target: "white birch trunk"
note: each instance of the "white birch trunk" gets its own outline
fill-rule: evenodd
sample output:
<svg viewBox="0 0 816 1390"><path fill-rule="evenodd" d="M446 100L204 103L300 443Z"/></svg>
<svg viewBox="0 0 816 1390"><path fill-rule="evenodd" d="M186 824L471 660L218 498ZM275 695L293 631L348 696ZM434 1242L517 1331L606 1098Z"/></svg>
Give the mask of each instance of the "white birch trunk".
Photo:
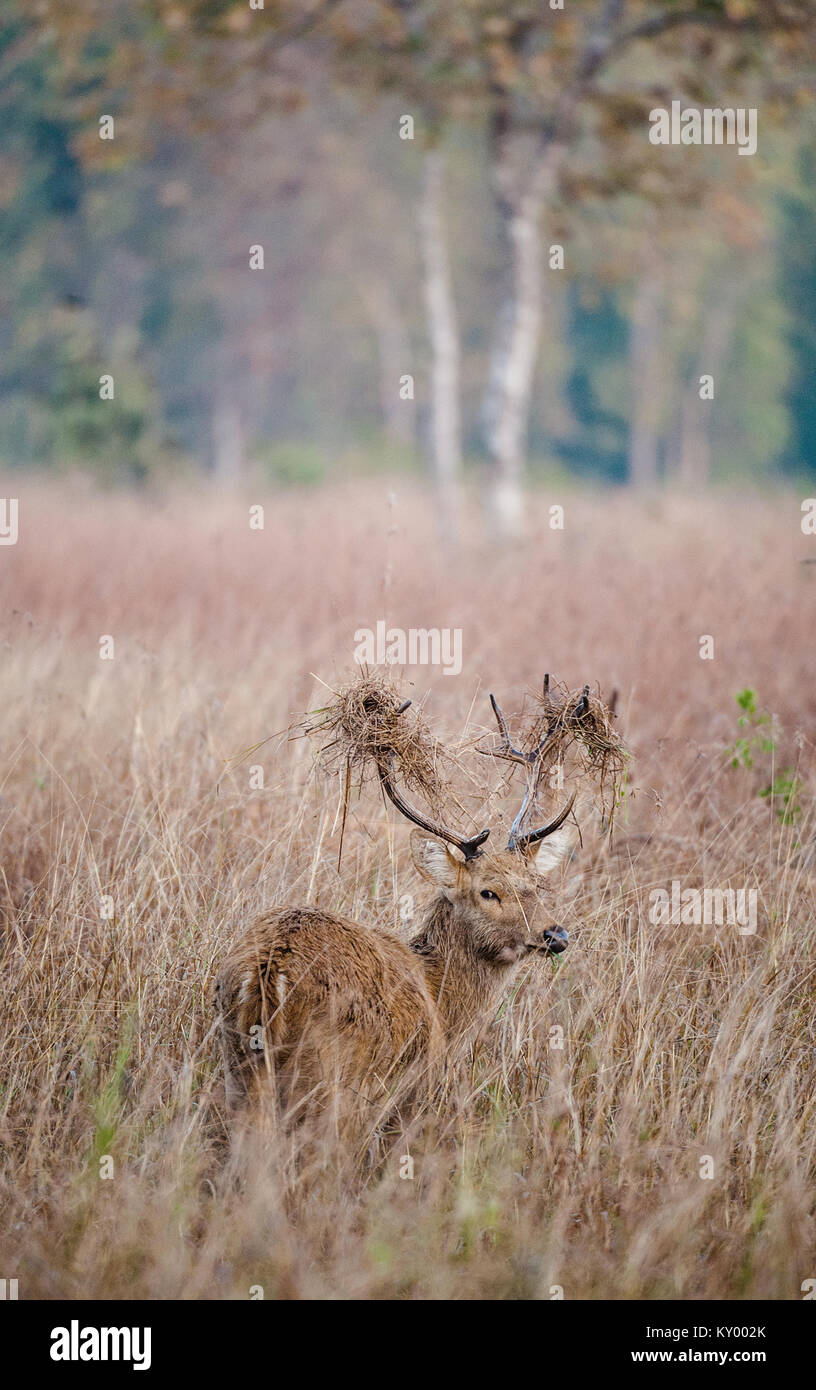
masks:
<svg viewBox="0 0 816 1390"><path fill-rule="evenodd" d="M543 285L539 225L545 198L554 185L563 151L561 146L552 144L543 155L527 187L514 194L511 190L513 173L499 164L495 171L498 209L509 260L508 284L500 312L483 407L484 436L491 465L490 499L498 533L508 539L521 534L525 504L523 490L530 405L541 332Z"/></svg>
<svg viewBox="0 0 816 1390"><path fill-rule="evenodd" d="M461 427L459 391L460 361L458 332L442 208L444 181L444 158L440 151L432 149L426 154L423 189L419 212L419 227L424 275L424 293L432 355L431 386L431 430L433 475L440 494L443 529L455 533L462 466Z"/></svg>

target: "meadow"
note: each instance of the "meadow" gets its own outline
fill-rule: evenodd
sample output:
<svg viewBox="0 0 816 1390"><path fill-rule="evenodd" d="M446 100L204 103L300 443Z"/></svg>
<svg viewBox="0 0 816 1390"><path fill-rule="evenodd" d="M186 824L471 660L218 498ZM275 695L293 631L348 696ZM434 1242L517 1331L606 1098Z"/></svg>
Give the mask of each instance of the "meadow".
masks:
<svg viewBox="0 0 816 1390"><path fill-rule="evenodd" d="M207 490L134 496L61 483L16 485L6 477L3 492L20 497L19 541L0 548L0 990L0 1276L18 1279L20 1298L266 1299L798 1299L816 1271L816 942L814 538L802 534L796 494L633 497L626 493L531 493L525 540L501 549L472 499L457 551L438 543L432 499L406 478L267 495ZM258 912L274 904L308 902L405 933L399 900L422 890L408 854L408 829L369 787L351 802L338 866L341 786L315 771L313 747L286 730L354 672L355 630L378 624L462 629L462 673L412 666L399 677L443 739L490 721L488 690L514 711L549 671L569 685L618 689L618 726L632 756L612 842L586 841L563 872L563 918L572 942L559 962L537 961L409 1137L379 1136L365 1159L338 1141L299 1152L304 1137L260 1130L229 1143L211 989L222 954ZM684 886L756 890L758 929L649 920L650 892ZM480 767L462 803L475 820L489 797L496 815L512 810ZM564 505L564 530L548 527L551 504ZM250 505L261 502L264 529L249 527Z"/></svg>

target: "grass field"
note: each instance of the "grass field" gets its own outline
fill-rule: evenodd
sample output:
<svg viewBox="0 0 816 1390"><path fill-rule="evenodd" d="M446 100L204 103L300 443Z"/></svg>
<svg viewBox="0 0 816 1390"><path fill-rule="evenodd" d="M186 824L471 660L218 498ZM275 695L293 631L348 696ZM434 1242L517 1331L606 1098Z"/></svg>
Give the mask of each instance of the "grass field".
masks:
<svg viewBox="0 0 816 1390"><path fill-rule="evenodd" d="M242 1298L335 1298L581 1298L802 1298L802 1281L816 1277L816 856L814 826L816 679L814 538L801 534L798 496L635 501L623 495L533 497L528 539L505 552L492 546L477 513L468 514L458 555L438 547L430 501L401 482L390 502L380 482L281 498L202 493L143 499L5 482L4 493L20 496L20 540L1 549L0 759L0 1276L18 1278L20 1297ZM265 1131L228 1146L210 991L222 952L264 906L309 902L400 931L398 897L421 889L408 855L408 831L370 790L353 804L337 873L339 786L314 775L310 745L284 736L291 719L325 700L325 687L353 674L354 631L382 620L401 626L462 628L463 673L411 668L404 682L444 738L489 719L489 689L512 711L548 670L570 685L619 689L619 727L634 756L612 852L595 853L589 839L564 874L564 914L572 944L560 964L537 963L410 1141L414 1178L399 1176L407 1140L392 1135L373 1164L328 1141L317 1155ZM649 892L681 886L757 890L758 930L649 921ZM737 693L749 687L774 721L738 726ZM265 529L249 529L249 505L265 502ZM565 505L564 531L548 529L550 503ZM736 770L725 753L739 736L747 741ZM700 637L714 637L713 660L700 659ZM113 637L113 660L99 656L104 637Z"/></svg>

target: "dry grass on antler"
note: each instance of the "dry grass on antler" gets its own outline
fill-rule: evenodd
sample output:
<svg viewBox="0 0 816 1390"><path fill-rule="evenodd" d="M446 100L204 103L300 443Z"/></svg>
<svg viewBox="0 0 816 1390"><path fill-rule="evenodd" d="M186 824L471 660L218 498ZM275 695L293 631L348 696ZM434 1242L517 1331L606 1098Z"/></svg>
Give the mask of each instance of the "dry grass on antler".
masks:
<svg viewBox="0 0 816 1390"><path fill-rule="evenodd" d="M313 713L297 728L320 741L320 764L326 772L343 774L348 793L355 774L361 787L393 754L403 784L419 793L437 810L450 793L449 767L453 759L451 753L432 734L420 710L408 705L397 683L387 675L364 673L355 681L341 688L327 706ZM611 788L613 803L626 762L627 753L612 723L612 714L600 697L587 688L575 692L547 678L538 708L523 737L524 747L531 749L542 743L541 774L565 759L570 748L578 753L573 775L586 778L602 796Z"/></svg>
<svg viewBox="0 0 816 1390"><path fill-rule="evenodd" d="M397 761L400 780L407 787L420 793L433 807L438 808L448 790L448 781L442 766L450 760L450 754L433 736L420 710L407 703L396 683L389 676L364 673L354 682L340 689L326 707L312 713L300 727L303 733L319 738L320 764L328 772L344 772L347 788L353 775L358 775L361 787L393 753Z"/></svg>
<svg viewBox="0 0 816 1390"><path fill-rule="evenodd" d="M602 798L607 790L611 790L613 804L617 797L620 782L625 770L628 753L612 722L612 713L601 697L587 686L580 691L571 691L564 685L547 677L542 695L538 697L538 709L527 739L532 747L545 739L544 769L564 760L568 751L575 750L578 762L576 773L584 775L597 786Z"/></svg>

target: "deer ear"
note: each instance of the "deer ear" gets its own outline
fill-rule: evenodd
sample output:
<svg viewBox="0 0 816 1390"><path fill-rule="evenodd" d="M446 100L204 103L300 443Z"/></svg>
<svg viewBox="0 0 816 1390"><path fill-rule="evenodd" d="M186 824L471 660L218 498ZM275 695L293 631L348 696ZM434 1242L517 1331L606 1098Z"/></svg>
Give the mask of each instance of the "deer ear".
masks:
<svg viewBox="0 0 816 1390"><path fill-rule="evenodd" d="M552 872L569 855L573 847L574 833L571 828L564 826L548 837L526 848L524 852L528 862L539 874L543 875Z"/></svg>
<svg viewBox="0 0 816 1390"><path fill-rule="evenodd" d="M453 889L456 885L459 862L448 849L444 842L418 829L413 829L411 836L411 849L414 865L423 878L441 888Z"/></svg>

